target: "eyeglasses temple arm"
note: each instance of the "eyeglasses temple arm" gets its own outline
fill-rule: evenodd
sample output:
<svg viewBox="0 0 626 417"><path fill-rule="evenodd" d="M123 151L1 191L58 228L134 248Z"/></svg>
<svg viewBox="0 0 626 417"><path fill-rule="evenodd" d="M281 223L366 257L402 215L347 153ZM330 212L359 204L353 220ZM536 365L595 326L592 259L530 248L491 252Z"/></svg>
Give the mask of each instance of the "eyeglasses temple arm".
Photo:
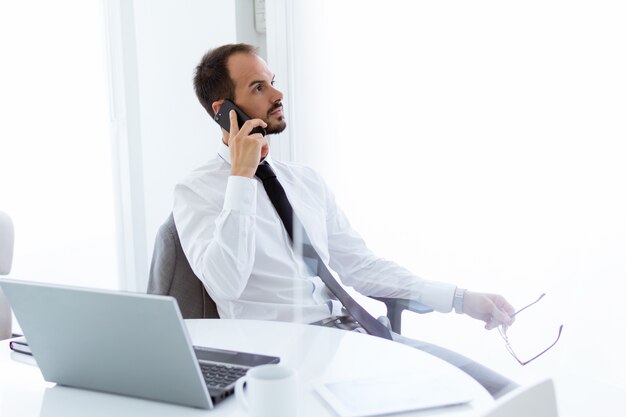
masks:
<svg viewBox="0 0 626 417"><path fill-rule="evenodd" d="M522 308L510 315L510 317L513 317L519 313L535 304L541 300L546 294L544 293L542 294L541 294L537 300L529 304Z"/></svg>
<svg viewBox="0 0 626 417"><path fill-rule="evenodd" d="M524 362L521 362L518 358L518 362L522 365L525 365L531 362L539 357L545 353L549 350L559 341L561 334L563 326L564 325L560 325L557 338L556 339L552 344L543 351L538 354L532 358Z"/></svg>

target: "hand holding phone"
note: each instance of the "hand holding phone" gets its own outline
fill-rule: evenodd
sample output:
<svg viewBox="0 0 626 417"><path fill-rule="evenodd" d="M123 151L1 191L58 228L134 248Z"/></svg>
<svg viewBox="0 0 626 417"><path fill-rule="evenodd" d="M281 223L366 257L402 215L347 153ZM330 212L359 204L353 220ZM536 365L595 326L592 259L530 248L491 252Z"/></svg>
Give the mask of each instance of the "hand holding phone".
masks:
<svg viewBox="0 0 626 417"><path fill-rule="evenodd" d="M250 122L246 123L250 118L230 100L225 100L214 118L217 123L229 133L226 144L229 146L231 157L231 175L253 178L259 163L269 152L269 146L265 134L265 128L266 124L263 120L255 119ZM254 134L260 132L262 136Z"/></svg>
<svg viewBox="0 0 626 417"><path fill-rule="evenodd" d="M228 132L230 132L230 121L229 114L231 110L235 111L237 115L237 119L239 130L246 121L252 119L235 104L231 101L226 99L216 114L215 113L214 119L220 126ZM266 134L265 128L259 126L254 128L249 134L261 133L264 137Z"/></svg>

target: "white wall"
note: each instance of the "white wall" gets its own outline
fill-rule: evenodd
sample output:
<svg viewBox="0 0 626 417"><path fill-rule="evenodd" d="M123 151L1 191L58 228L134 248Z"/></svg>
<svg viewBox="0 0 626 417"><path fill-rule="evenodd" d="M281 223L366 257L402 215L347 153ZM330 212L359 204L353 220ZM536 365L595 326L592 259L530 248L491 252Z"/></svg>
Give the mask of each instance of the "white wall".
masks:
<svg viewBox="0 0 626 417"><path fill-rule="evenodd" d="M565 325L562 340L545 358L523 368L509 357L497 332L483 332L479 323L453 314L405 317L405 334L453 347L521 380L555 372L570 373L626 388L625 323L622 308L626 277L626 127L623 122L626 111L625 7L619 1L573 2L533 1L517 2L326 1L290 2L294 50L292 95L299 120L294 133L298 160L318 168L334 189L340 203L374 250L427 278L452 282L472 289L502 292L518 307L546 291L547 314L534 324L537 347L555 334L559 321Z"/></svg>

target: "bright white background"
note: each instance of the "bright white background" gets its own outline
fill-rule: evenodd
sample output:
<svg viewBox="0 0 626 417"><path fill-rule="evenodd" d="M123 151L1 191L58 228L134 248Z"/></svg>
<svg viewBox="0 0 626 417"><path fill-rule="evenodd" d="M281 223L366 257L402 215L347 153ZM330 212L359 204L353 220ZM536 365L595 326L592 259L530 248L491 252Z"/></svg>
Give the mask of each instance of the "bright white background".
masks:
<svg viewBox="0 0 626 417"><path fill-rule="evenodd" d="M565 325L562 339L553 352L523 369L509 356L497 332L485 333L478 322L453 315L405 316L403 333L451 347L522 381L553 372L568 373L626 388L624 301L626 270L626 78L626 10L621 2L487 1L476 2L330 1L293 2L294 77L296 158L321 170L355 226L378 254L396 260L424 278L448 281L470 289L501 292L519 307L546 291L547 313L533 322L536 348L556 335L559 322ZM531 323L521 315L518 320L519 329Z"/></svg>
<svg viewBox="0 0 626 417"><path fill-rule="evenodd" d="M52 2L30 1L0 1L0 208L13 218L16 237L12 276L32 280L111 288L119 288L112 176L104 21L102 1L61 0Z"/></svg>

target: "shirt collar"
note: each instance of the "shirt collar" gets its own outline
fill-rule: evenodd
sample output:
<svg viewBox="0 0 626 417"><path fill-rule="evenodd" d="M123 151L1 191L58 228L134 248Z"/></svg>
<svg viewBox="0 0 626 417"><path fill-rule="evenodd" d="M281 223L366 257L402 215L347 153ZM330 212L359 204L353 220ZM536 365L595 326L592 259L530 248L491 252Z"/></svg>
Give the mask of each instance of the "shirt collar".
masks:
<svg viewBox="0 0 626 417"><path fill-rule="evenodd" d="M218 148L218 155L226 162L230 165L232 165L231 160L231 156L229 147L222 141L220 141ZM270 150L264 160L265 161L266 161L271 165L273 165L271 155L271 150Z"/></svg>

